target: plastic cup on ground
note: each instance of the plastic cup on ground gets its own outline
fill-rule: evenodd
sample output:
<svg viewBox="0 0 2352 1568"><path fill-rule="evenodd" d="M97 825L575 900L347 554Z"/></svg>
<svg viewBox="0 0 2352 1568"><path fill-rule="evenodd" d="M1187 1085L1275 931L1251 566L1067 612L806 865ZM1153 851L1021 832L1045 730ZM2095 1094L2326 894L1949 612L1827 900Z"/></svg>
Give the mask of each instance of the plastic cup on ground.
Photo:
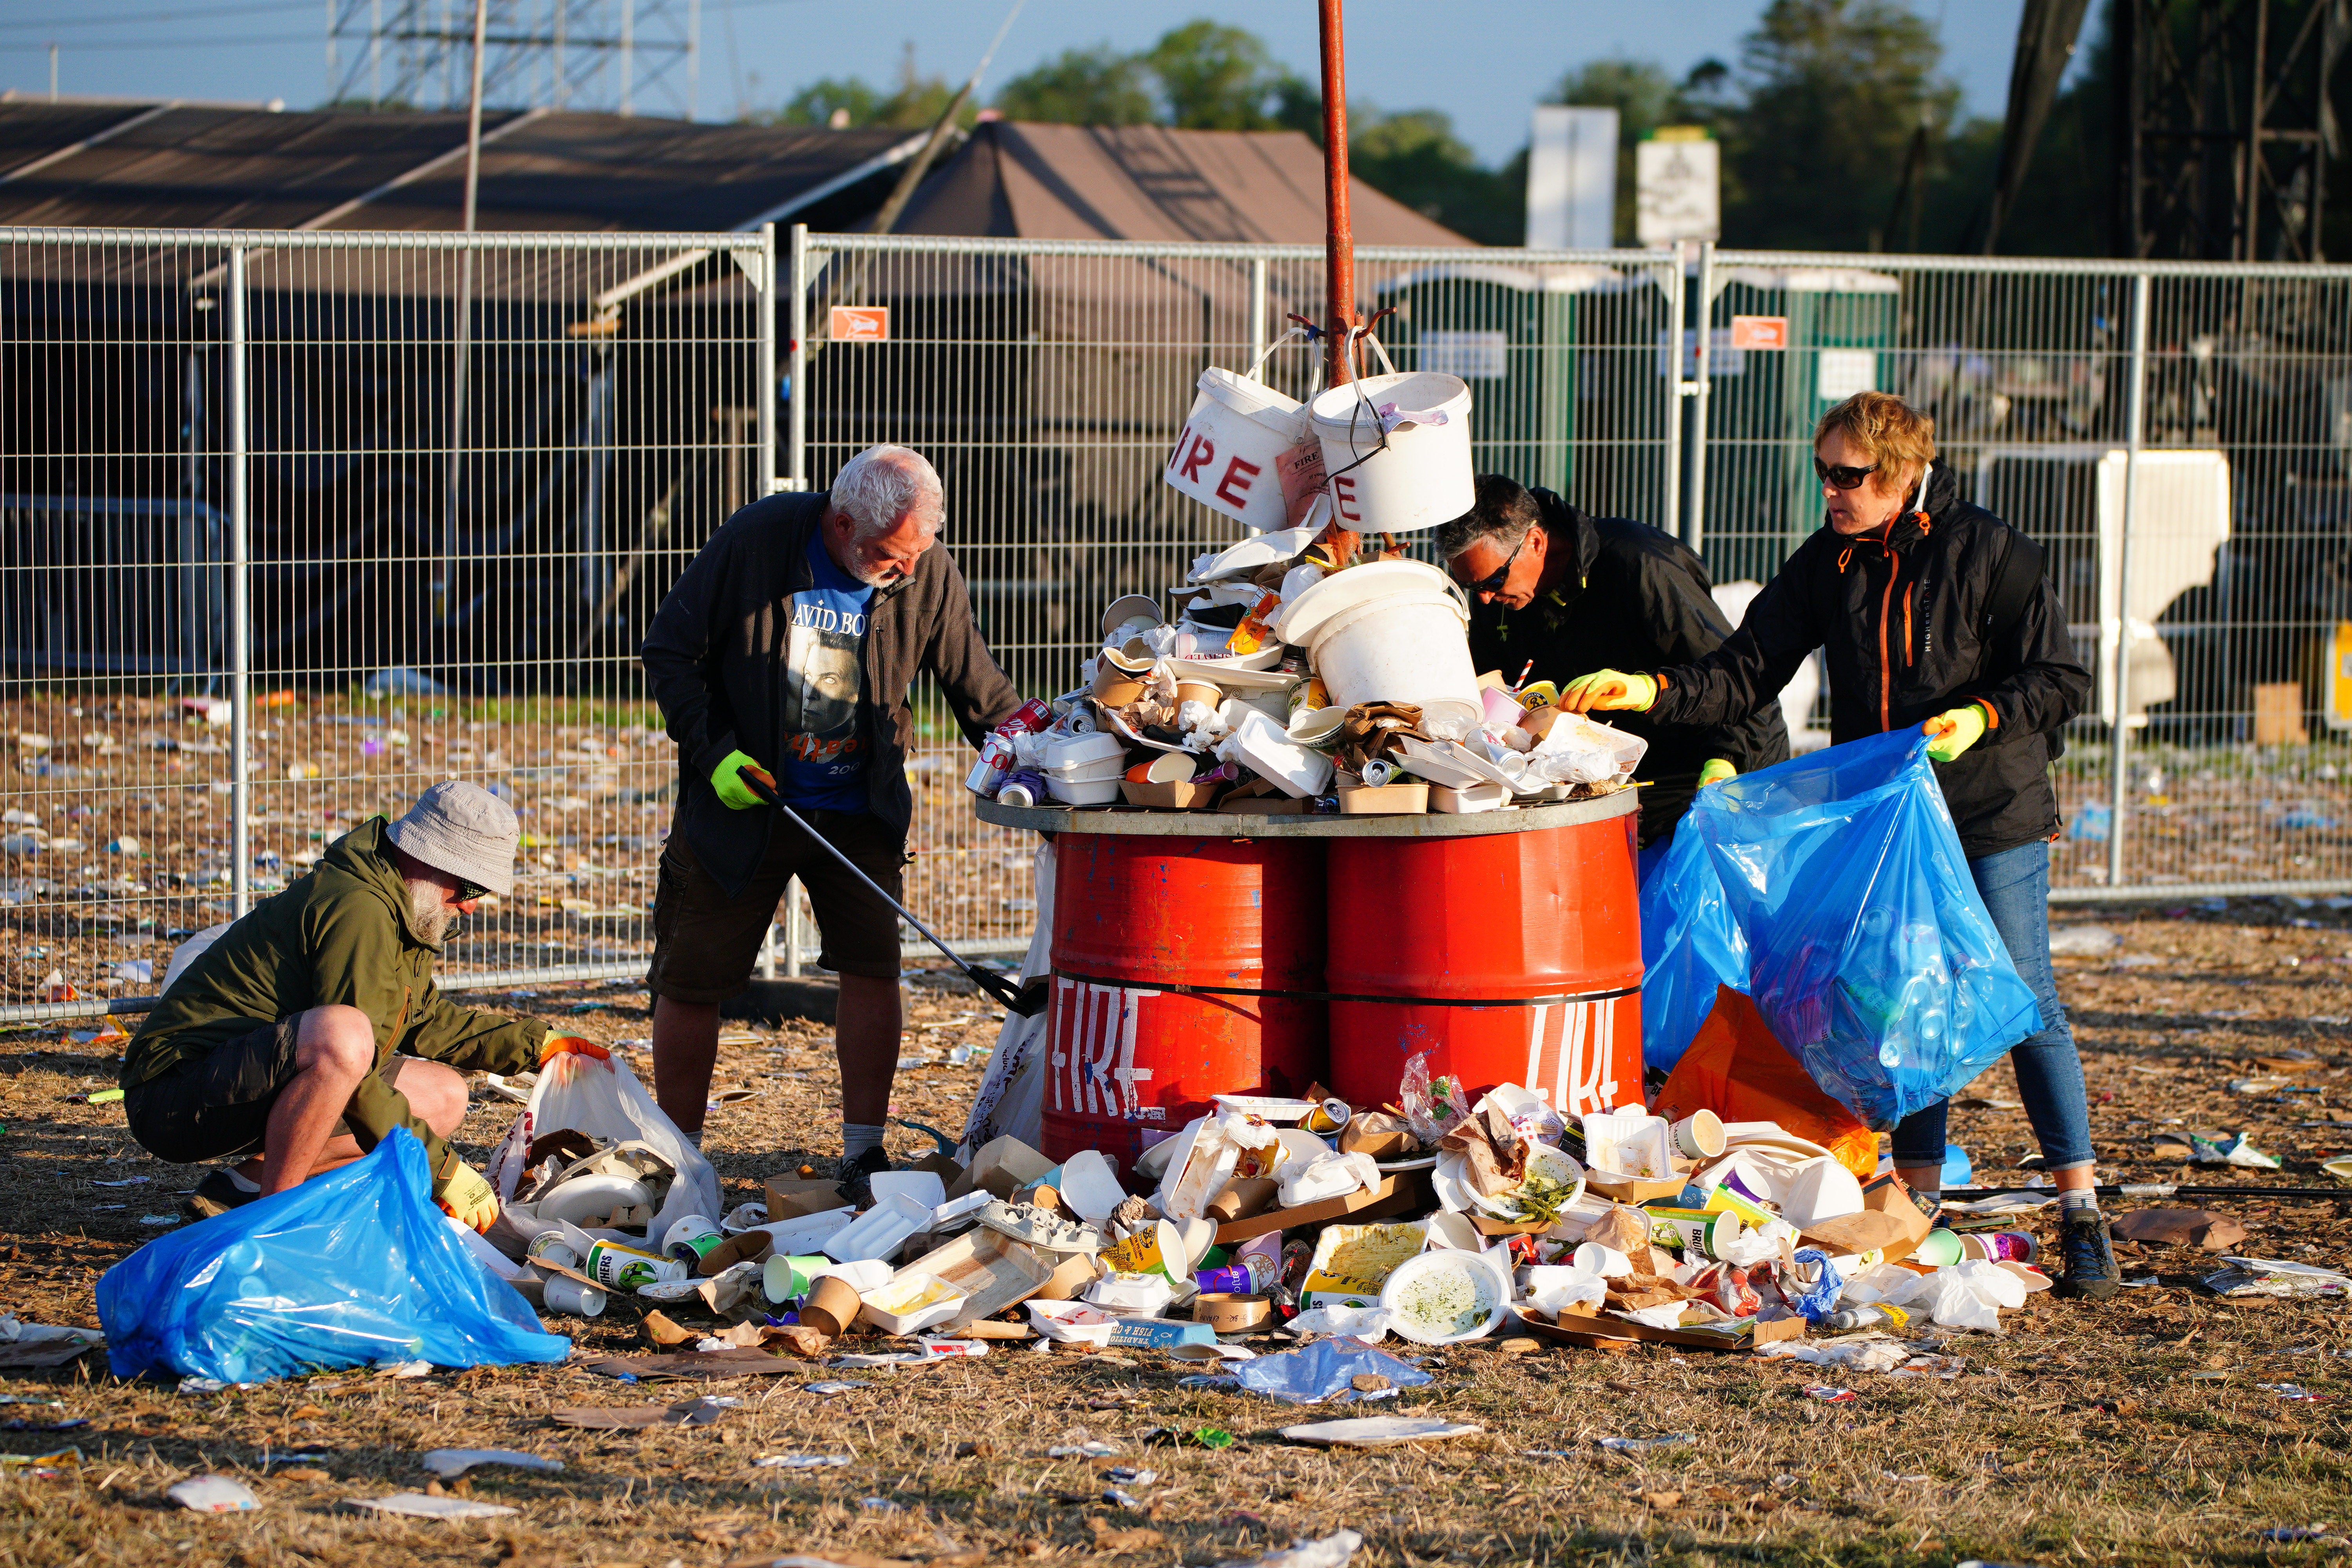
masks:
<svg viewBox="0 0 2352 1568"><path fill-rule="evenodd" d="M1965 1255L1961 1238L1958 1234L1948 1229L1939 1227L1930 1230L1915 1249L1913 1257L1918 1262L1938 1268L1953 1265L1962 1261Z"/></svg>
<svg viewBox="0 0 2352 1568"><path fill-rule="evenodd" d="M543 1300L547 1310L589 1318L598 1317L605 1308L606 1293L565 1276L556 1275L549 1278L543 1285Z"/></svg>
<svg viewBox="0 0 2352 1568"><path fill-rule="evenodd" d="M1625 1253L1595 1242L1584 1242L1578 1245L1571 1256L1573 1266L1583 1272L1597 1275L1604 1279L1620 1278L1632 1273L1632 1261Z"/></svg>

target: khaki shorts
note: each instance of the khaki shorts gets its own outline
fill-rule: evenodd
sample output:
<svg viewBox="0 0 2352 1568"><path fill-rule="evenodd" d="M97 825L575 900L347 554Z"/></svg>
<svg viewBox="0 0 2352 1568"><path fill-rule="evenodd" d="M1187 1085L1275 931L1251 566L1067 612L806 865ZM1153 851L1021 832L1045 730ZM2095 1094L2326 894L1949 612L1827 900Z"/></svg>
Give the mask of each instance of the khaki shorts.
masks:
<svg viewBox="0 0 2352 1568"><path fill-rule="evenodd" d="M890 904L878 898L790 822L778 818L761 865L740 898L730 898L707 872L681 833L672 831L661 858L654 917L656 944L646 981L652 994L685 1003L715 1005L743 992L788 882L796 876L807 889L823 942L817 963L835 973L896 980L900 973L898 916ZM904 835L871 814L815 811L800 815L894 899L901 895Z"/></svg>

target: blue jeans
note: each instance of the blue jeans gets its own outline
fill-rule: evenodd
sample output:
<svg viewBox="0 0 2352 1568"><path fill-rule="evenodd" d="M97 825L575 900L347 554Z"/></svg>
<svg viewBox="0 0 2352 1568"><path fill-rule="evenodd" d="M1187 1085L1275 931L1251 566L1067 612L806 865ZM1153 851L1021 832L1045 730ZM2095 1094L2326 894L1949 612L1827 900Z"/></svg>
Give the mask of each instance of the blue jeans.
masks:
<svg viewBox="0 0 2352 1568"><path fill-rule="evenodd" d="M2050 850L2047 842L2037 842L1969 861L1971 875L2014 964L2034 995L2043 1021L2042 1029L2011 1048L2010 1053L2024 1109L2041 1146L2045 1171L2054 1172L2093 1165L2085 1083L2077 1048L2055 988L2049 952L2048 899ZM1947 1103L1940 1101L1905 1117L1893 1132L1893 1160L1897 1167L1941 1167L1947 1141Z"/></svg>

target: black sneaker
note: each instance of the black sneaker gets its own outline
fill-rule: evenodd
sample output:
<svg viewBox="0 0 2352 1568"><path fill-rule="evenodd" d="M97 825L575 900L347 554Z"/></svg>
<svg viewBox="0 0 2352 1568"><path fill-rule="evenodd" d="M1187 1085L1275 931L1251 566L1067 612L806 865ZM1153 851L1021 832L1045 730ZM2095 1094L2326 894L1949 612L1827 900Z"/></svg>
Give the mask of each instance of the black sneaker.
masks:
<svg viewBox="0 0 2352 1568"><path fill-rule="evenodd" d="M255 1201L261 1195L257 1190L249 1191L238 1184L225 1168L214 1168L201 1179L196 1188L182 1201L179 1206L184 1215L195 1221L209 1218Z"/></svg>
<svg viewBox="0 0 2352 1568"><path fill-rule="evenodd" d="M2056 1296L2100 1300L2111 1297L2119 1287L2119 1269L2114 1256L2106 1215L2096 1208L2080 1207L2062 1214L2059 1242L2062 1271L2053 1287Z"/></svg>
<svg viewBox="0 0 2352 1568"><path fill-rule="evenodd" d="M873 1174L892 1169L887 1152L879 1145L853 1159L844 1159L837 1167L837 1191L844 1200L860 1208L869 1207L873 1201L870 1181Z"/></svg>

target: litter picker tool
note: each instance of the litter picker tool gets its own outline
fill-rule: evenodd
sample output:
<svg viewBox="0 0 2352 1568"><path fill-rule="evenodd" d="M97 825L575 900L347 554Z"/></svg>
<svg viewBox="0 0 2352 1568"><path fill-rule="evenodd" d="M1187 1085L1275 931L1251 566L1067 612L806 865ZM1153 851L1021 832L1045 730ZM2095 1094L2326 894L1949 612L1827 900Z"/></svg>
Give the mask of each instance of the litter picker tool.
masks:
<svg viewBox="0 0 2352 1568"><path fill-rule="evenodd" d="M768 785L747 771L739 775L747 787L787 819L889 905L909 924L951 962L970 980L1013 1012L1025 1017L1039 1015L1048 1004L1048 984L1043 976L1017 987L998 973L982 968L962 957L807 823Z"/></svg>

